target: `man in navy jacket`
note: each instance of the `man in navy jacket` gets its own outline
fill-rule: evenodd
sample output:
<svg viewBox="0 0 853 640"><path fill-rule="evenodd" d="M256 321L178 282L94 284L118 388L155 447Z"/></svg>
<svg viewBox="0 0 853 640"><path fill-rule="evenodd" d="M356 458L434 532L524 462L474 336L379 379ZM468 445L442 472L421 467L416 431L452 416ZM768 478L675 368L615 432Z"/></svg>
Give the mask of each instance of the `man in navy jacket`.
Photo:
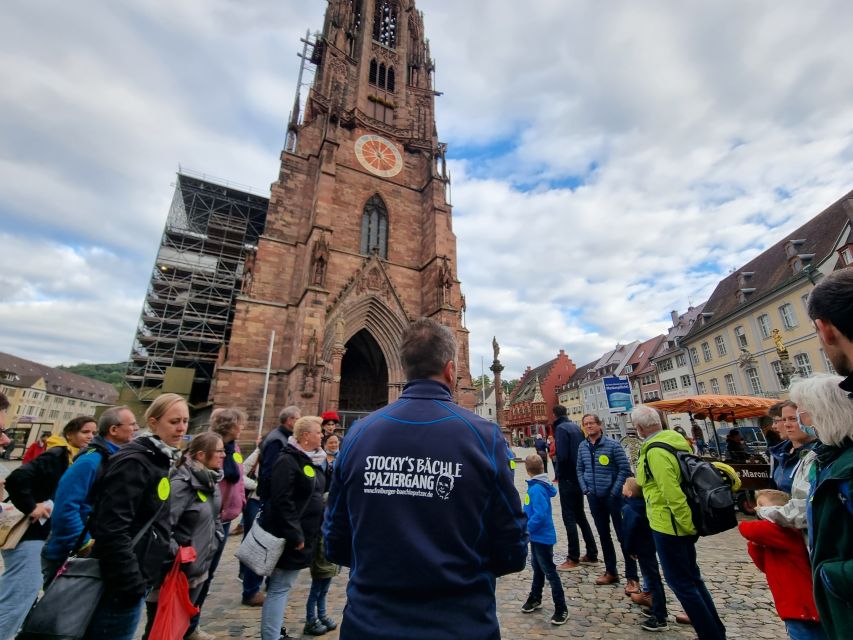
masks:
<svg viewBox="0 0 853 640"><path fill-rule="evenodd" d="M326 553L330 561L351 567L340 639L449 640L464 637L499 640L500 636L495 599L495 577L524 569L527 551L526 521L515 485L505 442L498 426L453 403L451 394L456 382L456 343L450 329L424 318L413 323L403 336L399 355L408 380L400 399L356 422L348 433L334 470L324 528Z"/></svg>
<svg viewBox="0 0 853 640"><path fill-rule="evenodd" d="M552 410L555 417L553 425L556 449L556 459L555 472L558 482L562 517L568 540L568 552L565 562L557 566L558 571L565 571L576 568L579 562L595 563L598 559L598 550L592 530L585 514L583 496L577 476L577 460L578 448L584 440L584 436L579 426L567 418L567 409L561 405L555 405ZM577 527L581 529L587 553L581 557Z"/></svg>
<svg viewBox="0 0 853 640"><path fill-rule="evenodd" d="M601 419L596 414L585 414L581 421L588 438L579 445L577 464L577 474L581 490L587 497L601 545L605 563L605 574L596 579L597 586L618 583L615 549L611 537L611 522L621 547L622 535L621 523L623 502L622 489L625 481L631 474L630 464L624 451L616 440L603 435ZM637 562L622 550L626 568L626 595L640 592Z"/></svg>

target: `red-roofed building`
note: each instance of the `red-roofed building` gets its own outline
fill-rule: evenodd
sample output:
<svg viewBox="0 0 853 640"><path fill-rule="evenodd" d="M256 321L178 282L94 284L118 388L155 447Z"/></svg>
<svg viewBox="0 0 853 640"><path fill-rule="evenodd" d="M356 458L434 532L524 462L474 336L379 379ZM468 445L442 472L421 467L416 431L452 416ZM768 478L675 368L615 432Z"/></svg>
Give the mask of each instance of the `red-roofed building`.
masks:
<svg viewBox="0 0 853 640"><path fill-rule="evenodd" d="M510 429L514 438L534 435L537 431L545 435L551 433L551 423L553 419L552 407L556 406L559 402L557 395L560 388L567 383L575 372L576 366L561 348L557 357L535 368L528 367L511 394L506 409L506 427Z"/></svg>

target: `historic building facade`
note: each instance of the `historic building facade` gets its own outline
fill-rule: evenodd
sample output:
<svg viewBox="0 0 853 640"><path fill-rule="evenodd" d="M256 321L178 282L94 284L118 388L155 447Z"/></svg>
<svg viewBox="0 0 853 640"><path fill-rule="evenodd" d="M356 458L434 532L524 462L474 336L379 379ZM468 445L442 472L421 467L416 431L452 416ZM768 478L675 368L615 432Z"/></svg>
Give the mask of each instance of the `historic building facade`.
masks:
<svg viewBox="0 0 853 640"><path fill-rule="evenodd" d="M534 368L528 367L511 393L505 415L506 425L516 437L535 435L536 431L543 435L550 434L553 420L552 408L560 403L558 397L559 390L569 381L576 371L576 367L564 350L560 349L556 357Z"/></svg>
<svg viewBox="0 0 853 640"><path fill-rule="evenodd" d="M786 397L791 375L809 376L813 372L831 372L831 366L822 349L806 310L806 301L812 288L822 275L853 264L851 221L853 217L853 191L720 281L693 326L682 341L692 361L698 393L755 395L776 398ZM785 373L786 363L790 366L790 374Z"/></svg>
<svg viewBox="0 0 853 640"><path fill-rule="evenodd" d="M348 421L398 398L406 379L396 351L408 323L424 315L452 328L459 344L457 401L471 409L477 403L469 373L468 332L462 321L464 302L457 274L456 243L447 195L449 180L445 162L446 146L437 139L434 114L433 66L421 16L412 0L331 0L327 9L323 30L307 55L317 69L303 110L297 97L277 180L272 186L265 228L253 260L246 267L243 290L237 300L232 332L217 369L212 398L216 404L248 407L251 421L259 416L268 358L271 354L266 413L268 419L283 406L297 403L305 414L335 409Z"/></svg>

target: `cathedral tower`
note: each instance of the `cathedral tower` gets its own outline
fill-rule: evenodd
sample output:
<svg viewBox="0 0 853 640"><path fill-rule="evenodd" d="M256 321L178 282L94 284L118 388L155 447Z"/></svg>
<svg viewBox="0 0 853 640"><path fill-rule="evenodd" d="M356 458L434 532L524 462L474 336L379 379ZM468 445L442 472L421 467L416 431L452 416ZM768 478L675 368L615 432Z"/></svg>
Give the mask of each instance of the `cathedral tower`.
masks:
<svg viewBox="0 0 853 640"><path fill-rule="evenodd" d="M453 329L459 343L457 401L471 408L475 402L469 371L468 332L463 323L464 300L457 277L456 243L447 196L446 146L438 141L434 116L433 66L422 20L413 0L330 0L322 32L307 53L316 70L302 115L297 100L289 127L278 180L273 184L265 228L253 260L247 262L242 294L238 297L231 336L220 358L212 398L216 404L246 407L253 422L259 416L271 331L275 331L265 422L270 426L281 407L296 403L306 415L337 409L347 423L398 398L406 379L398 358L398 344L408 323L421 316L431 317Z"/></svg>

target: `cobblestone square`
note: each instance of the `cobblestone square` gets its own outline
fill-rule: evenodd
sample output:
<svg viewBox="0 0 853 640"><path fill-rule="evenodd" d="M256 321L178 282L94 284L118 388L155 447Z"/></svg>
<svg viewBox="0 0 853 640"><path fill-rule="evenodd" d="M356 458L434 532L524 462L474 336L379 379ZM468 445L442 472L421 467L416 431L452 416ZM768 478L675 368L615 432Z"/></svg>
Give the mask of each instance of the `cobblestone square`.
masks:
<svg viewBox="0 0 853 640"><path fill-rule="evenodd" d="M603 571L603 562L596 565L582 565L573 571L561 573L570 613L569 623L558 627L548 623L553 610L547 585L543 599L543 608L531 614L524 614L519 610L527 596L532 578L531 568L499 579L497 585L497 606L503 639L556 638L625 639L652 636L638 627L644 617L623 593L623 585L595 586L592 581ZM700 567L731 638L769 639L786 637L784 625L776 615L764 577L753 565L746 552L745 542L735 529L728 532L699 540L698 551ZM203 614L202 628L218 638L239 638L256 640L259 636L260 609L241 606L236 561L233 554L239 542L235 537L229 541ZM289 600L285 624L291 635L300 635L305 621L305 604L310 584L310 575L306 569L300 576ZM328 600L330 616L339 622L345 602L346 569L333 581ZM558 538L555 554L557 562L563 561L566 550L565 532L561 520L559 498L552 501ZM679 625L670 620L670 629L653 637L690 640L696 635L692 627ZM520 464L516 472L516 485L522 494L526 491L526 474ZM667 590L670 616L682 611L675 597ZM534 450L515 448L516 453L522 458ZM339 636L336 630L323 636L331 640Z"/></svg>

